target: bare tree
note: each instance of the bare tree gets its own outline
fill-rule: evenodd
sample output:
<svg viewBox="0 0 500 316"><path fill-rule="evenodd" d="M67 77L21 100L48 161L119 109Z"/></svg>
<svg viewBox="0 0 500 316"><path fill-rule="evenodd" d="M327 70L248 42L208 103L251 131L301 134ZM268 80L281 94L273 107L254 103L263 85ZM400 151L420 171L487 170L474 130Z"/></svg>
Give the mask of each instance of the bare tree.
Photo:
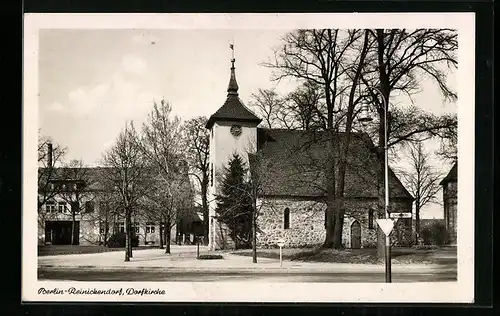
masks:
<svg viewBox="0 0 500 316"><path fill-rule="evenodd" d="M256 93L252 93L251 98L250 106L254 108L257 114L264 119L264 125L269 128L273 128L280 127L283 123L288 124L281 115L283 112L284 99L279 96L275 89L261 89L259 88Z"/></svg>
<svg viewBox="0 0 500 316"><path fill-rule="evenodd" d="M457 124L455 124L446 129L445 129L440 138L440 148L436 152L437 155L444 160L452 163L456 163L458 159L458 147L457 149L458 141L457 128ZM456 122L456 117L455 120Z"/></svg>
<svg viewBox="0 0 500 316"><path fill-rule="evenodd" d="M289 94L286 99L288 101L283 109L282 107L281 113L285 113L289 115L281 114L280 119L282 117L288 121L295 122L299 129L308 130L326 130L327 120L325 116L326 111L324 99L324 88L313 82L305 81L303 84ZM284 124L288 129L291 123L287 123ZM291 116L294 120L290 120L288 116Z"/></svg>
<svg viewBox="0 0 500 316"><path fill-rule="evenodd" d="M75 236L76 232L76 216L79 215L83 217L85 213L90 213L94 212L94 202L95 194L94 179L89 168L86 168L82 160L72 160L67 166L62 169L63 178L64 180L60 194L65 201L70 205L70 212L72 221L71 232L72 230L71 241L72 246L76 244Z"/></svg>
<svg viewBox="0 0 500 316"><path fill-rule="evenodd" d="M178 209L172 206L177 203L179 196L174 193L172 185L181 175L178 167L185 159L183 152L183 146L181 126L181 122L179 117L171 115L172 107L169 103L162 99L160 104L154 103L153 108L149 114L147 120L142 127L142 131L140 140L138 139L137 146L141 151L150 166L157 172L158 176L162 181L164 188L156 192L158 198L160 194L165 194L166 201L159 201L162 207L169 206L165 209L165 213L161 216L165 219L166 253L170 253L170 236L173 214ZM177 222L173 221L174 225Z"/></svg>
<svg viewBox="0 0 500 316"><path fill-rule="evenodd" d="M361 79L367 88L367 93L371 95L375 110L378 115L378 130L377 134L379 151L378 150L379 162L379 217L383 213L384 205L383 175L385 168L384 162L385 156L384 146L385 142L384 117L388 108L392 91L398 91L411 97L419 91L423 78L430 78L436 83L446 100L454 100L458 97L446 82L449 69L455 69L457 65L456 53L458 46L457 31L448 29L418 29L410 31L405 29L377 29L368 31L375 44L369 53ZM415 135L445 128L449 126L426 126L422 128L417 125L398 136L401 141L406 140ZM379 229L378 248L379 257L384 255L384 238ZM374 90L369 87L378 87L382 95L381 99ZM389 119L388 126L388 136L393 125ZM456 121L450 120L450 126L456 125ZM387 101L385 105L383 100Z"/></svg>
<svg viewBox="0 0 500 316"><path fill-rule="evenodd" d="M127 123L124 129L120 133L113 147L106 151L103 155L102 164L107 168L102 168L100 174L102 181L106 183L107 187L113 188L113 192L119 196L119 207L123 212L125 219L126 240L125 261L129 261L132 256L132 217L137 215L141 207L141 200L145 195L149 187L150 169L141 149L137 146L138 142L138 136L132 124Z"/></svg>
<svg viewBox="0 0 500 316"><path fill-rule="evenodd" d="M433 168L429 160L430 154L425 151L422 140L410 145L408 151L408 156L410 164L410 170L401 170L398 172L407 189L415 198L415 234L418 241L420 234L420 210L426 205L435 201L436 200L436 196L440 189L440 182L442 178L442 173Z"/></svg>
<svg viewBox="0 0 500 316"><path fill-rule="evenodd" d="M436 81L446 99L453 100L457 97L446 83L447 69L456 67L455 53L457 45L456 34L453 30L420 30L412 32L401 30L299 30L287 34L280 49L275 52L275 62L264 64L277 70L275 80L290 77L317 84L324 89L326 126L326 130L332 132L331 139L335 139L335 132L342 128L347 135L355 128L354 119L358 111L355 106L362 99L368 98L374 102L374 109L379 115L379 123L375 139L378 139L379 147L378 154L381 170L379 174L379 210L383 209L383 189L382 182L384 155L381 145L385 142L384 138L383 121L385 110L382 102L371 87L380 86L386 100L389 100L390 92L397 90L411 97L418 92L422 78L427 76ZM400 144L411 141L424 134L434 137L442 135L443 131L456 124L456 120L453 116L443 117L433 117L429 121L429 115L422 113L417 117L412 117L410 112L394 110L388 123L393 132L389 134L398 137L391 140L392 145ZM342 221L343 173L346 163L327 157L330 164L326 169L327 181L327 222L340 228ZM339 245L337 236L327 224L325 246ZM340 148L340 161L349 150L349 135L343 142L337 141ZM336 179L333 170L334 166L340 171ZM338 214L340 221L335 225L334 214ZM383 247L379 247L379 253L383 254ZM398 121L405 124L395 125ZM333 152L333 146L327 152ZM383 243L383 237L378 239Z"/></svg>
<svg viewBox="0 0 500 316"><path fill-rule="evenodd" d="M283 44L279 51L275 52L275 62L263 64L275 69L274 79L279 80L286 77L291 77L303 82L321 87L326 106L325 109L315 109L314 113L320 118L319 122L326 122L323 127L329 134L328 148L324 172L326 176L326 202L327 206L326 221L326 235L323 247L341 247L341 228L343 224L343 205L346 163L345 158L349 148L349 137L337 138L341 126L349 136L352 128L352 123L356 114L355 107L361 99L357 88L370 42L366 31L354 30L323 29L321 30L300 30L289 33L283 38ZM336 161L334 151L341 149L340 161ZM338 180L335 175L337 167L339 171ZM310 117L309 113L305 112L303 117ZM335 149L337 143L339 147Z"/></svg>
<svg viewBox="0 0 500 316"><path fill-rule="evenodd" d="M183 135L186 149L185 153L190 170L190 175L194 176L198 183L200 190L201 204L203 212L204 243L208 245L209 223L208 190L209 180L209 142L210 132L204 127L207 121L206 117L201 116L189 120L184 123L182 127Z"/></svg>

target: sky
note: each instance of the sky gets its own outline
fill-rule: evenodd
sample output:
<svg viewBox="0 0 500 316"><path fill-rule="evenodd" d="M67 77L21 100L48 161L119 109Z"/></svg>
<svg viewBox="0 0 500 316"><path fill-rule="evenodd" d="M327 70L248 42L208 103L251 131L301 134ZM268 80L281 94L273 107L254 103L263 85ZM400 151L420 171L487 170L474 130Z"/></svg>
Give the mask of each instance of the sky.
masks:
<svg viewBox="0 0 500 316"><path fill-rule="evenodd" d="M39 95L38 99L39 125L42 133L68 149L66 160L81 159L88 165L97 165L105 149L112 145L126 121L131 120L138 126L144 121L154 102L163 98L172 104L174 113L184 120L200 115L210 116L224 103L229 80L231 52L229 44L234 43L236 74L241 99L248 105L251 94L259 89L276 87L278 92L289 92L293 84L285 81L278 84L270 80L271 70L259 64L268 61L286 30L251 30L239 29L217 30L201 29L197 30L83 29L42 29L39 34ZM413 100L417 106L437 114L456 111L456 105L444 102L436 86L429 81L424 81L420 92ZM434 204L423 217L442 217L441 207ZM402 103L409 100L396 98L390 102ZM433 152L437 143L428 143L429 150ZM456 77L452 75L449 83L456 86Z"/></svg>

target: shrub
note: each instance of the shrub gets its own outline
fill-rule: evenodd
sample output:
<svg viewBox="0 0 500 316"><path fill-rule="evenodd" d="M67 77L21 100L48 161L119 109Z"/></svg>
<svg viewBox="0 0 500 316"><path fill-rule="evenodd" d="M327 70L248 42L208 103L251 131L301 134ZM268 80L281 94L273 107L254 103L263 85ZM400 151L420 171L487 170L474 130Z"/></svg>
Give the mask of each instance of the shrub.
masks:
<svg viewBox="0 0 500 316"><path fill-rule="evenodd" d="M203 260L208 260L219 259L223 259L222 255L210 254L205 254L203 255L199 255L198 259Z"/></svg>
<svg viewBox="0 0 500 316"><path fill-rule="evenodd" d="M414 243L415 245L414 239L414 235L412 231L411 227L409 227L400 222L398 222L395 226L391 234L391 243L393 246L400 247L411 247Z"/></svg>
<svg viewBox="0 0 500 316"><path fill-rule="evenodd" d="M440 222L435 222L426 226L421 229L421 235L424 245L432 245L443 246L447 241L447 232L446 228L444 224Z"/></svg>
<svg viewBox="0 0 500 316"><path fill-rule="evenodd" d="M412 249L421 250L434 250L439 248L438 246L434 245L425 245L421 244L423 245L416 245L412 246Z"/></svg>
<svg viewBox="0 0 500 316"><path fill-rule="evenodd" d="M110 248L121 248L125 247L126 241L126 233L124 232L117 232L110 236L107 245ZM139 239L137 235L132 235L132 247L137 247L139 242Z"/></svg>
<svg viewBox="0 0 500 316"><path fill-rule="evenodd" d="M377 241L375 240L376 241L372 240L369 240L364 243L363 248L365 248L372 249L377 248Z"/></svg>

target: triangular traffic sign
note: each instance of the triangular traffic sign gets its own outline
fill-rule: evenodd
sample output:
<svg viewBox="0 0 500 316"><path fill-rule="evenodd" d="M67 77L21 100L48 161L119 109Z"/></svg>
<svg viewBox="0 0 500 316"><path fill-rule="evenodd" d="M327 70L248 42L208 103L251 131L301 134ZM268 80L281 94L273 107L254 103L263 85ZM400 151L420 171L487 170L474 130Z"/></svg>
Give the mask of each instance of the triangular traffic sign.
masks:
<svg viewBox="0 0 500 316"><path fill-rule="evenodd" d="M394 220L392 219L376 219L376 221L378 225L382 230L386 236L389 236L393 228L394 224Z"/></svg>

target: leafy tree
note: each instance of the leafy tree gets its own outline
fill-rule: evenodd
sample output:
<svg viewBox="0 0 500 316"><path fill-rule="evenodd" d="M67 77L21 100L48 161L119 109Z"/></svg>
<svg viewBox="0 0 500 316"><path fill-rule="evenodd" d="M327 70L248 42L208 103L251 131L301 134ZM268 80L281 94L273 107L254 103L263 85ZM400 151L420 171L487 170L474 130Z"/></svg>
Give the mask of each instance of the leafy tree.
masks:
<svg viewBox="0 0 500 316"><path fill-rule="evenodd" d="M209 142L210 132L204 127L208 119L202 116L198 116L185 122L182 127L183 135L186 149L185 153L190 170L190 175L194 176L198 183L200 190L201 204L203 212L204 243L208 245L209 223L208 190L209 180Z"/></svg>
<svg viewBox="0 0 500 316"><path fill-rule="evenodd" d="M158 217L165 226L164 232L166 245L165 253L170 253L170 236L171 230L176 223L177 213L181 211L177 206L180 200L184 199L183 195L178 193L176 185L185 180L179 169L179 165L184 162L185 158L183 152L181 126L180 118L172 115L172 107L169 102L161 100L160 104L154 103L153 108L149 114L146 122L143 124L140 138L137 139L137 145L148 165L157 174L151 179L154 183L147 194L150 197L149 202L157 206Z"/></svg>
<svg viewBox="0 0 500 316"><path fill-rule="evenodd" d="M142 200L149 189L151 176L151 169L147 164L147 160L138 144L138 135L132 123L127 123L124 129L120 132L114 145L103 154L102 163L105 168L100 168L100 177L105 186L112 189L111 193L116 195L119 202L119 208L122 212L125 218L126 242L125 257L125 261L129 262L132 255L132 246L131 242L132 234L132 218L139 215L139 211L143 205L141 205Z"/></svg>
<svg viewBox="0 0 500 316"><path fill-rule="evenodd" d="M216 209L217 219L223 224L227 226L230 232L236 248L248 248L251 242L252 206L252 202L248 195L242 193L248 192L247 173L243 159L237 154L233 154L233 157L229 161L222 174L221 191L216 197L217 205Z"/></svg>

